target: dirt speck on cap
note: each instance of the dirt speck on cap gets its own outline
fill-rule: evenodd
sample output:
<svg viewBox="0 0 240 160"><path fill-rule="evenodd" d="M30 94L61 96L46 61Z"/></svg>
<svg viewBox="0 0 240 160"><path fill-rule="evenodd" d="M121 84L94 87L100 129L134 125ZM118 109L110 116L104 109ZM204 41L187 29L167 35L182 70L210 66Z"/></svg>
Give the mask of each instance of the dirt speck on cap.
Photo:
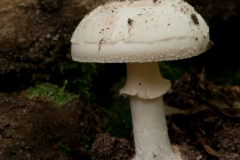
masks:
<svg viewBox="0 0 240 160"><path fill-rule="evenodd" d="M128 21L127 21L130 26L131 26L134 21L132 19L128 18Z"/></svg>
<svg viewBox="0 0 240 160"><path fill-rule="evenodd" d="M211 49L212 47L213 45L214 47L214 42L213 41L209 41L208 45L207 46L207 50Z"/></svg>
<svg viewBox="0 0 240 160"><path fill-rule="evenodd" d="M198 18L197 18L196 14L191 14L191 17L193 21L195 24L199 24Z"/></svg>

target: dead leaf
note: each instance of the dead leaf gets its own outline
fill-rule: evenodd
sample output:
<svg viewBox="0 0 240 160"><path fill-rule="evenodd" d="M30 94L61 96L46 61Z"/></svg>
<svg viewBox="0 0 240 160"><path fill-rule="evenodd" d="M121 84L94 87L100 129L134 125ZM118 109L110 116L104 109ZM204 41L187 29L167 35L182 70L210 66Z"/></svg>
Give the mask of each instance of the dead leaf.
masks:
<svg viewBox="0 0 240 160"><path fill-rule="evenodd" d="M213 149L208 145L206 143L203 139L201 139L199 140L201 144L207 153L212 156L218 158L220 158L219 154L217 153L218 152Z"/></svg>

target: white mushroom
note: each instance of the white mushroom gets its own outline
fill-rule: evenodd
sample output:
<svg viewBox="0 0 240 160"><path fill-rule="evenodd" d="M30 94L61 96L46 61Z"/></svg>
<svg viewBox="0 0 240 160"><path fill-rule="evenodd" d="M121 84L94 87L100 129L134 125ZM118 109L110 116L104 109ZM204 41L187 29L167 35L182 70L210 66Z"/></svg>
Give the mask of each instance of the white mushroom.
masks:
<svg viewBox="0 0 240 160"><path fill-rule="evenodd" d="M115 63L127 63L127 81L124 87L120 91L121 94L130 98L136 154L136 160L176 160L181 159L178 155L174 154L169 141L162 96L169 90L171 85L169 81L163 78L160 73L157 62L160 61L174 60L188 58L195 56L203 52L207 49L209 41L209 28L201 16L188 4L181 0L140 0L138 1L112 1L100 6L87 15L80 23L75 31L71 40L72 44L72 56L73 60L80 62Z"/></svg>

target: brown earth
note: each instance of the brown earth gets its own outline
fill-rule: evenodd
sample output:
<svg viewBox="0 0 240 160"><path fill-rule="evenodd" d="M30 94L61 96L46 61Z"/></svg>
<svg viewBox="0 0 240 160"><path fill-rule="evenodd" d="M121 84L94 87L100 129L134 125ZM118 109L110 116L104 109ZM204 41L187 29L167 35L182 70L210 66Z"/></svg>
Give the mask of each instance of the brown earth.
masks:
<svg viewBox="0 0 240 160"><path fill-rule="evenodd" d="M84 15L106 0L18 0L14 1L0 0L0 103L0 159L6 160L15 159L50 160L54 159L63 160L80 160L102 159L106 160L131 159L134 154L134 147L132 135L129 135L129 139L113 137L103 132L102 127L102 116L98 109L77 99L72 102L60 107L43 98L39 98L31 100L26 97L25 88L37 81L46 81L59 75L59 64L70 60L70 38L74 30ZM220 87L208 82L204 79L204 75L186 74L174 83L172 93L164 96L166 104L166 112L171 142L179 147L184 158L191 160L240 160L240 90L239 86ZM225 36L230 34L239 35L238 30L232 29L235 25L225 28L225 23L230 19L235 17L240 10L240 0L221 1L207 0L188 0L209 24L215 19L220 19L211 32L216 43L215 51L218 57L222 46L226 46L226 50L229 55L235 52L239 40ZM92 144L92 151L88 150L91 146L86 145Z"/></svg>
<svg viewBox="0 0 240 160"><path fill-rule="evenodd" d="M90 159L88 154L84 148L79 146L84 140L93 141L95 136L93 133L97 133L101 132L99 118L92 108L86 105L82 102L78 100L75 100L69 104L61 107L55 105L48 100L39 98L40 99L31 100L27 98L24 92L16 93L10 94L0 93L0 160L8 160L12 159L16 160L25 159L37 160L44 159L57 159L61 160L85 158Z"/></svg>
<svg viewBox="0 0 240 160"><path fill-rule="evenodd" d="M3 93L0 94L0 159L8 160L13 159L56 159L60 160L81 159L91 160L92 156L96 160L127 160L132 158L134 154L134 149L133 138L129 134L129 139L113 137L108 134L104 134L101 128L102 118L100 112L94 111L94 107L86 105L76 98L70 103L61 107L55 105L46 99L42 98L31 100L27 98L24 91L21 92L9 94ZM240 87L236 86L220 87L206 81L202 75L186 74L173 84L172 93L165 96L167 120L171 142L179 147L184 159L195 160L240 160ZM85 149L90 146L84 146L84 141L88 141L92 143L92 151Z"/></svg>

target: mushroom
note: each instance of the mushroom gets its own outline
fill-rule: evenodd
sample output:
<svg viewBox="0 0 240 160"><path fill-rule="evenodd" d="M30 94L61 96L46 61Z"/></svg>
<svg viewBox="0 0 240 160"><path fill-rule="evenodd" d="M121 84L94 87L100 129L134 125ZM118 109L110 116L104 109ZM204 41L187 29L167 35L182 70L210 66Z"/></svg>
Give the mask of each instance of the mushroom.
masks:
<svg viewBox="0 0 240 160"><path fill-rule="evenodd" d="M120 95L129 96L130 100L136 155L135 160L180 160L180 156L175 153L170 144L165 117L163 100L162 96L170 89L171 83L161 76L157 61L164 61L175 60L193 57L198 55L206 50L209 42L209 29L203 18L195 11L193 7L181 0L149 0L129 1L111 1L100 6L84 17L76 29L71 39L72 45L72 60L80 62L113 63L127 63L127 81L124 87L120 91Z"/></svg>

